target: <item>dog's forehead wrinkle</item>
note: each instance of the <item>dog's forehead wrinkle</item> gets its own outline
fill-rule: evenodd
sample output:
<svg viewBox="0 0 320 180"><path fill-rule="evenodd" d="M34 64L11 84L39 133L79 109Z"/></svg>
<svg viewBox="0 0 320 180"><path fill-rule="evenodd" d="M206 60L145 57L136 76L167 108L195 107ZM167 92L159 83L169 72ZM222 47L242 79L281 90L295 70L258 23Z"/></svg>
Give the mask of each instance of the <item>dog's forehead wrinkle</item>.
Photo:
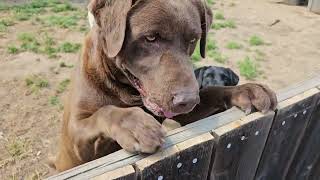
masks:
<svg viewBox="0 0 320 180"><path fill-rule="evenodd" d="M195 36L201 34L200 18L194 6L191 5L189 1L183 0L175 1L177 0L155 0L153 1L148 1L142 6L134 11L129 19L129 23L131 27L134 36L138 36L139 34L148 33L154 31L162 31L158 32L169 36L179 33L179 34L184 33L188 36L190 35Z"/></svg>

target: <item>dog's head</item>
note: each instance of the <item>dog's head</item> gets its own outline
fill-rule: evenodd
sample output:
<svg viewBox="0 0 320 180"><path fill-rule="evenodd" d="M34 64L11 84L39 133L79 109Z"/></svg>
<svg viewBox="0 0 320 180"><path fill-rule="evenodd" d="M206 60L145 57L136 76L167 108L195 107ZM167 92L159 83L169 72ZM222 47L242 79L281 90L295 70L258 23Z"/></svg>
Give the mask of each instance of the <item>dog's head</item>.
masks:
<svg viewBox="0 0 320 180"><path fill-rule="evenodd" d="M198 81L198 83L200 87L200 89L203 88L211 86L235 86L238 84L239 80L239 76L234 72L231 69L222 67L210 66L205 66L207 67L202 67L195 70L195 74Z"/></svg>
<svg viewBox="0 0 320 180"><path fill-rule="evenodd" d="M205 56L206 39L207 33L212 21L212 14L205 1L199 0L95 0L91 0L89 6L89 10L93 15L101 37L103 37L103 45L106 55L110 58L115 60L117 67L123 71L136 89L140 92L145 106L156 115L170 118L176 115L190 112L199 102L199 87L196 79L194 75L190 57L195 49L198 40L200 40L200 50L203 57Z"/></svg>

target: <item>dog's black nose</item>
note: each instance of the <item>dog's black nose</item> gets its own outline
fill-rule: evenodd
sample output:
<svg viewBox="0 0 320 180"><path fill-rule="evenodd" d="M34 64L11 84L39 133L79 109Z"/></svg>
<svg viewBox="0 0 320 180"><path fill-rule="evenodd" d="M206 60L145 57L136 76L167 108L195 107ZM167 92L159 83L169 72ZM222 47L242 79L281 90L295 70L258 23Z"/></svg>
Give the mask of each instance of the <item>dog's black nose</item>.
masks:
<svg viewBox="0 0 320 180"><path fill-rule="evenodd" d="M196 105L200 103L200 101L199 92L180 92L182 93L177 93L173 98L173 109L175 113L180 113L178 114L186 113L190 112Z"/></svg>

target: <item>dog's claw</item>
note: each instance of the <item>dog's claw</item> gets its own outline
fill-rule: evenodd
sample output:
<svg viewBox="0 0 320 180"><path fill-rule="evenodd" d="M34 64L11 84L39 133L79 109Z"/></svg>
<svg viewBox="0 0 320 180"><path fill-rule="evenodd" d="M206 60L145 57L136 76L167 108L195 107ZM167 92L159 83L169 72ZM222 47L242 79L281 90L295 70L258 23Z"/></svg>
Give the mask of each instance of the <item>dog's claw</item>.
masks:
<svg viewBox="0 0 320 180"><path fill-rule="evenodd" d="M245 110L245 114L248 115L250 114L252 110L250 109L252 108L249 108Z"/></svg>

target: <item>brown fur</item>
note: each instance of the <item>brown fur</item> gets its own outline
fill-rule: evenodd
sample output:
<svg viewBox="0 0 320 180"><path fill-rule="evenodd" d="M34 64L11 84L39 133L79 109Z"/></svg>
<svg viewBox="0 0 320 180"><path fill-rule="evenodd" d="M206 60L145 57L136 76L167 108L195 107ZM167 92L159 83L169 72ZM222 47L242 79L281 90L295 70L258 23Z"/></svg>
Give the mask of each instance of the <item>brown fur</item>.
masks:
<svg viewBox="0 0 320 180"><path fill-rule="evenodd" d="M201 41L201 55L205 56L205 44L208 28L211 24L212 13L201 0L137 0L92 0L88 8L95 16L97 23L87 36L84 43L82 58L73 75L71 91L65 106L60 148L54 165L58 171L63 171L111 153L121 148L131 152L153 153L162 145L165 134L159 122L153 117L151 112L146 112L146 99L160 105L163 111L170 111L176 115L173 119L184 125L195 121L236 105L247 111L253 107L261 111L266 111L275 108L277 100L274 93L265 86L254 84L248 84L236 87L210 87L200 91L190 63L190 56L194 50L196 44L193 39ZM138 78L142 84L146 95L142 96L128 78L128 72ZM188 98L187 103L176 105L174 99ZM194 108L200 97L200 103ZM149 42L155 38L155 41Z"/></svg>

